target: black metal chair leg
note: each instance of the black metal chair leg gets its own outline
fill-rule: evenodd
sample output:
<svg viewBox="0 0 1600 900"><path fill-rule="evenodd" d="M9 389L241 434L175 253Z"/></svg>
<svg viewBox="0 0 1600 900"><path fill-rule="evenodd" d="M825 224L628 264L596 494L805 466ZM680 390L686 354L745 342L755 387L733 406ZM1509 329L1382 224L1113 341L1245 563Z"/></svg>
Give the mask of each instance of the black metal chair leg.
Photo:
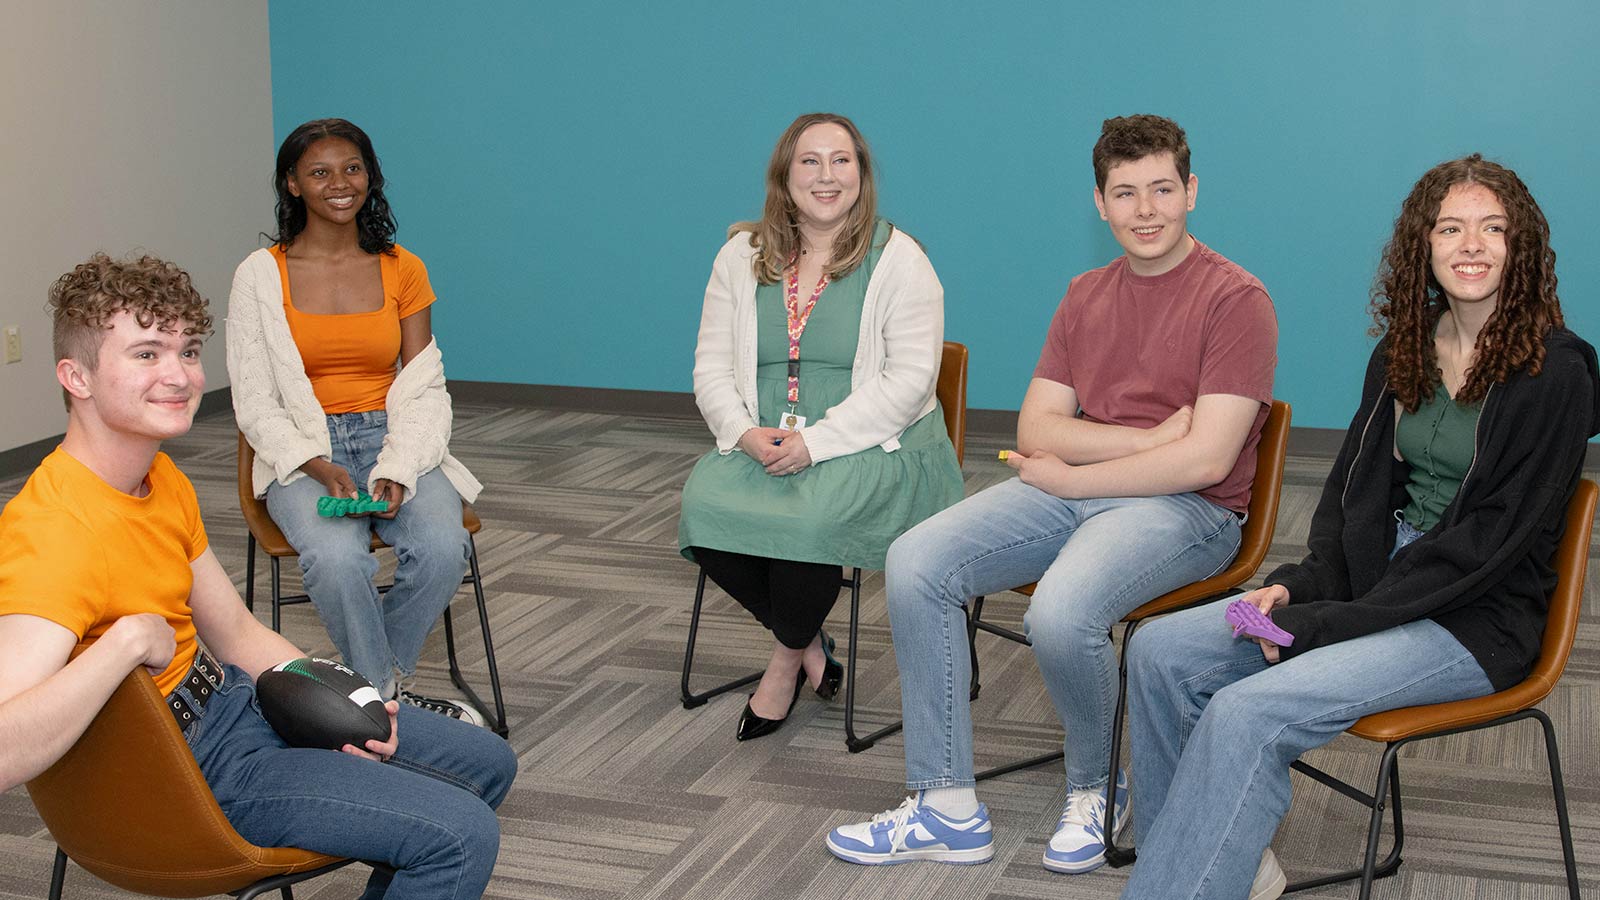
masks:
<svg viewBox="0 0 1600 900"><path fill-rule="evenodd" d="M253 533L247 532L247 561L244 600L248 610L253 613L254 607L253 603L254 599L256 558L256 543Z"/></svg>
<svg viewBox="0 0 1600 900"><path fill-rule="evenodd" d="M1372 796L1375 802L1372 808L1359 892L1359 900L1369 900L1377 866L1376 860L1384 809L1387 804L1383 797L1390 788L1391 779L1397 774L1396 756L1401 743L1394 743L1387 746L1381 763L1376 788ZM1389 854L1396 868L1399 864L1398 846Z"/></svg>
<svg viewBox="0 0 1600 900"><path fill-rule="evenodd" d="M55 855L49 891L49 900L61 900L68 858L62 849L58 845Z"/></svg>
<svg viewBox="0 0 1600 900"><path fill-rule="evenodd" d="M854 726L855 691L858 668L858 657L861 571L857 567L848 582L851 592L851 600L849 630L850 644L848 654L846 677L845 722L846 745L849 752L858 753L870 748L879 740L900 731L904 723L898 720L865 736L857 736Z"/></svg>
<svg viewBox="0 0 1600 900"><path fill-rule="evenodd" d="M1110 753L1108 765L1107 796L1111 800L1106 804L1103 831L1105 838L1105 855L1107 863L1113 867L1121 867L1133 863L1137 856L1135 849L1118 847L1116 843L1115 802L1117 778L1119 768L1126 708L1127 682L1127 662L1131 636L1142 620L1125 623L1121 651L1119 655L1118 694L1114 711Z"/></svg>
<svg viewBox="0 0 1600 900"><path fill-rule="evenodd" d="M445 608L443 615L447 648L448 669L452 683L491 724L491 729L502 737L508 737L508 726L482 586L475 545L469 533L469 545L471 552L469 557L470 575L463 583L470 583L473 587L485 649L491 689L495 702L493 711L467 681L459 666L456 648L453 620L449 606Z"/></svg>
<svg viewBox="0 0 1600 900"><path fill-rule="evenodd" d="M967 622L969 649L969 654L971 665L971 680L969 694L969 702L976 701L981 693L980 670L976 645L976 636L984 602L984 596L978 596L972 600L968 607Z"/></svg>
<svg viewBox="0 0 1600 900"><path fill-rule="evenodd" d="M472 581L486 656L486 665L490 679L491 690L494 700L498 726L495 730L503 737L507 737L509 730L502 689L490 627L480 568L474 540L469 533L469 545L472 551L469 560L472 576Z"/></svg>
<svg viewBox="0 0 1600 900"><path fill-rule="evenodd" d="M763 672L756 672L698 694L692 693L689 685L707 577L706 571L702 568L699 573L695 599L692 611L680 685L682 706L686 709L692 709L705 704L711 698L758 681L762 676Z"/></svg>
<svg viewBox="0 0 1600 900"><path fill-rule="evenodd" d="M281 601L281 560L277 557L272 557L270 567L271 597L271 622L273 631L281 633L280 609Z"/></svg>
<svg viewBox="0 0 1600 900"><path fill-rule="evenodd" d="M1551 720L1542 710L1530 709L1529 714L1538 720L1543 731L1558 822L1558 828L1561 840L1570 900L1579 900L1580 892L1567 803L1555 732Z"/></svg>

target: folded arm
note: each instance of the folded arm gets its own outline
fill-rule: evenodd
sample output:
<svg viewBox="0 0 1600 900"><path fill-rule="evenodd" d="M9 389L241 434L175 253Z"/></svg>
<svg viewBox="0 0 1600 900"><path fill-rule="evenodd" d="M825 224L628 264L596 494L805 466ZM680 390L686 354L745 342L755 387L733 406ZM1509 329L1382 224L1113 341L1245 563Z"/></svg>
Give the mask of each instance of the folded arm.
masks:
<svg viewBox="0 0 1600 900"><path fill-rule="evenodd" d="M1202 490L1221 482L1234 469L1262 403L1250 398L1226 394L1206 394L1196 400L1192 422L1185 436L1146 450L1083 465L1070 464L1048 450L1035 449L1029 454L1013 454L1008 461L1025 482L1059 497L1074 499L1171 495Z"/></svg>
<svg viewBox="0 0 1600 900"><path fill-rule="evenodd" d="M1152 449L1186 436L1192 426L1193 407L1182 407L1160 425L1150 428L1111 425L1087 420L1078 416L1079 408L1075 388L1048 379L1035 377L1030 384L1019 413L1017 443L1019 451L1026 456L1042 449L1071 465L1083 465L1121 458Z"/></svg>

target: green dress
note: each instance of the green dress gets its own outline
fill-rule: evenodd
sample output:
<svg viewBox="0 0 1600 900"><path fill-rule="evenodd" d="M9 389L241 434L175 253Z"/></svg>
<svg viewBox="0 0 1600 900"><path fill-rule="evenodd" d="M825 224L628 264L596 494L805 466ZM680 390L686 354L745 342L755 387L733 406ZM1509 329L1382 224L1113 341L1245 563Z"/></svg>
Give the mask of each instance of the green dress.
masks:
<svg viewBox="0 0 1600 900"><path fill-rule="evenodd" d="M698 460L684 488L679 533L680 552L692 561L691 547L698 546L771 558L882 570L888 546L905 530L963 498L963 480L938 406L903 432L898 450L889 453L878 446L811 465L794 475L772 476L739 449L723 456L714 450ZM848 396L867 285L891 230L886 222L879 221L870 253L858 269L828 284L813 310L801 340L798 413L814 424ZM787 391L788 336L783 284L757 286L757 393L761 427L777 427L780 414L788 412Z"/></svg>

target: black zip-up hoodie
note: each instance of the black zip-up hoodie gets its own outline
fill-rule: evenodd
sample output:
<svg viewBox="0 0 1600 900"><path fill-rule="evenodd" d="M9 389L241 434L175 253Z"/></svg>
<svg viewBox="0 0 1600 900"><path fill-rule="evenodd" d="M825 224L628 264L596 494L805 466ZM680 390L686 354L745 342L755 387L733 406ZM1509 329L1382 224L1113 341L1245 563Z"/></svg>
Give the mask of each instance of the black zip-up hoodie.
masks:
<svg viewBox="0 0 1600 900"><path fill-rule="evenodd" d="M1409 464L1394 459L1394 396L1386 381L1387 337L1374 350L1367 369L1360 407L1351 424L1311 522L1306 559L1277 568L1264 581L1288 588L1290 604L1273 612L1273 622L1294 636L1293 645L1279 649L1284 660L1312 649L1378 632L1426 617L1441 624L1475 657L1497 691L1507 689L1524 679L1538 656L1555 572L1550 564L1564 529L1566 507L1581 475L1588 439L1600 431L1600 372L1594 347L1563 327L1546 337L1546 362L1537 378L1520 371L1488 389L1475 432L1473 460L1457 494L1434 527L1389 560L1398 527L1392 511L1404 507Z"/></svg>

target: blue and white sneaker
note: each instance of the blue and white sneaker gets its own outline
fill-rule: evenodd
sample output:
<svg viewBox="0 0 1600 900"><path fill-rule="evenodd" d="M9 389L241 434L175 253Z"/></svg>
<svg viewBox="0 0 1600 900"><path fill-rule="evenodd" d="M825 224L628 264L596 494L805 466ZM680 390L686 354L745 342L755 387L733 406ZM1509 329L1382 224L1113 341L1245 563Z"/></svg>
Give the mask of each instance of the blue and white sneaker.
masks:
<svg viewBox="0 0 1600 900"><path fill-rule="evenodd" d="M1104 788L1097 790L1077 790L1070 793L1058 825L1043 854L1043 867L1052 871L1067 873L1084 873L1099 867L1105 862L1104 827L1106 800ZM1119 771L1116 789L1115 834L1120 835L1130 820L1131 802L1129 798L1126 774Z"/></svg>
<svg viewBox="0 0 1600 900"><path fill-rule="evenodd" d="M831 831L826 840L827 847L834 855L848 862L866 865L890 865L919 860L928 860L956 864L976 864L988 862L993 856L992 828L986 807L980 803L975 816L965 820L950 819L931 807L921 806L921 793L910 797L898 808L881 813L866 822L842 826Z"/></svg>

